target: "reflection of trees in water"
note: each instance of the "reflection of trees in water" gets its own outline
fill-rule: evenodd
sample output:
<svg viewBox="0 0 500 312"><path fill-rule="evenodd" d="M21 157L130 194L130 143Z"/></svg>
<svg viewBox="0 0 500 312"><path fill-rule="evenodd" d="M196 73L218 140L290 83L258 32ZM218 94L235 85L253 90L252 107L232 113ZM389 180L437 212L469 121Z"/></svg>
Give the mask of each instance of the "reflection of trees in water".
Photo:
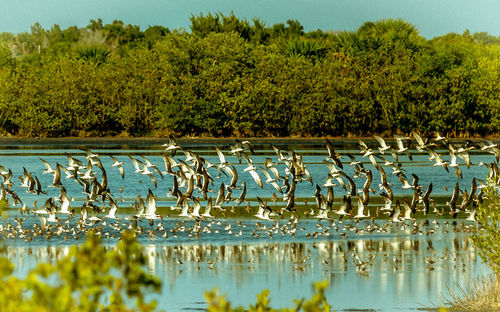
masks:
<svg viewBox="0 0 500 312"><path fill-rule="evenodd" d="M144 242L144 252L150 257L146 268L164 282L163 296L171 300L186 292L186 282L190 285L190 294L200 295L212 285L231 287L243 293L256 289L269 288L272 293L283 291L294 296L305 295L312 282L323 279L330 280L329 294L341 307L360 307L364 305L352 305L352 301L340 303L338 296L357 297L360 301L365 296L389 296L388 302L402 302L403 298L422 302L430 298L437 300L447 287L468 286L474 278L488 273L486 266L482 264L468 238L468 234L461 231L454 231L454 225L442 226L434 235L414 235L403 232L389 233L385 236L370 237L365 235L352 234L343 239L336 238L329 240L315 239L299 242L282 242L270 240L254 242L213 244L193 241L188 243L150 244ZM71 246L6 246L4 255L13 261L17 270L15 274L22 275L38 263L62 259ZM290 291L290 287L303 287L305 292L297 294ZM352 286L360 290L355 294L349 293ZM106 247L113 248L113 244Z"/></svg>
<svg viewBox="0 0 500 312"><path fill-rule="evenodd" d="M216 270L223 267L224 273L252 270L267 271L278 271L287 270L300 272L317 271L336 274L350 271L369 276L371 272L441 271L451 271L464 272L475 265L476 253L466 234L450 232L445 235L427 236L400 236L372 239L350 239L326 241L296 242L265 242L242 244L226 244L216 245L205 243L196 243L169 245L151 244L144 245L145 252L149 257L149 269L151 273L160 274L164 272L183 270L183 271ZM37 262L52 262L63 257L69 250L69 246L54 246L28 247L6 246L5 255L19 267Z"/></svg>

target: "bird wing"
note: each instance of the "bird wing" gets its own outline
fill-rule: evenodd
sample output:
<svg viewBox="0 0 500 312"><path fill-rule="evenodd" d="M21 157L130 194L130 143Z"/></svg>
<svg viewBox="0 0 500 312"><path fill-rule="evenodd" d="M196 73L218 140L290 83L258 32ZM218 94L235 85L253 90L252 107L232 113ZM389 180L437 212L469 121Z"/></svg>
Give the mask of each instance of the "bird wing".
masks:
<svg viewBox="0 0 500 312"><path fill-rule="evenodd" d="M45 166L46 166L47 170L47 171L51 172L53 170L48 162L41 158L40 159Z"/></svg>
<svg viewBox="0 0 500 312"><path fill-rule="evenodd" d="M415 139L417 142L419 146L424 146L425 144L423 140L417 133L413 131L412 134Z"/></svg>
<svg viewBox="0 0 500 312"><path fill-rule="evenodd" d="M401 137L396 137L396 142L399 150L403 150L405 148Z"/></svg>
<svg viewBox="0 0 500 312"><path fill-rule="evenodd" d="M374 135L373 137L378 141L382 148L387 148L388 146L386 144L385 140L382 138L378 136Z"/></svg>
<svg viewBox="0 0 500 312"><path fill-rule="evenodd" d="M225 157L218 147L216 146L215 148L221 164L225 164L226 162Z"/></svg>
<svg viewBox="0 0 500 312"><path fill-rule="evenodd" d="M331 142L327 139L325 139L326 141L327 150L329 155L332 159L335 157L335 151L333 146Z"/></svg>
<svg viewBox="0 0 500 312"><path fill-rule="evenodd" d="M359 140L359 144L362 151L364 152L369 149L367 145L361 140Z"/></svg>
<svg viewBox="0 0 500 312"><path fill-rule="evenodd" d="M152 192L150 188L146 200L146 214L156 214L156 202L155 197Z"/></svg>
<svg viewBox="0 0 500 312"><path fill-rule="evenodd" d="M255 180L256 184L261 188L263 188L263 185L260 177L256 171L254 170L249 170L249 172L254 180Z"/></svg>

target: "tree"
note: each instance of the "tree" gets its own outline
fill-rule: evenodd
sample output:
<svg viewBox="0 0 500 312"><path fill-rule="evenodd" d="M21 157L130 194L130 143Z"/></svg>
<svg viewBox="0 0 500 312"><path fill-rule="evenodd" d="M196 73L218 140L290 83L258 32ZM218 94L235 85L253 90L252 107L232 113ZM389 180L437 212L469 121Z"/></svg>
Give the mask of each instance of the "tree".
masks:
<svg viewBox="0 0 500 312"><path fill-rule="evenodd" d="M490 175L487 180L487 187L484 191L484 201L477 206L477 218L479 225L476 227L475 232L472 237L472 241L477 249L480 256L483 260L495 272L497 282L500 281L500 195L500 177L490 171ZM498 165L492 164L496 167Z"/></svg>

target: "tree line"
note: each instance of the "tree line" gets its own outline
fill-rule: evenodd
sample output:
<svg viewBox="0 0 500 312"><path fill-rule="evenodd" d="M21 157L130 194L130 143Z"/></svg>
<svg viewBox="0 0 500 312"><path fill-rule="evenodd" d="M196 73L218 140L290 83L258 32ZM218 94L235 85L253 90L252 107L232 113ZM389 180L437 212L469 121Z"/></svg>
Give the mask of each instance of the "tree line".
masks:
<svg viewBox="0 0 500 312"><path fill-rule="evenodd" d="M413 130L426 134L437 130L448 136L498 135L500 127L500 38L483 33L449 34L429 40L421 36L414 26L402 20L385 20L365 23L356 31L329 32L320 30L306 32L298 20L268 26L257 18L252 21L218 13L191 17L190 31L154 26L145 29L118 21L103 25L102 20L91 20L88 26L62 29L57 25L46 30L38 24L33 25L30 32L16 34L0 33L0 134L39 137L82 136L161 136L171 134L182 136L296 136L305 137L408 133Z"/></svg>

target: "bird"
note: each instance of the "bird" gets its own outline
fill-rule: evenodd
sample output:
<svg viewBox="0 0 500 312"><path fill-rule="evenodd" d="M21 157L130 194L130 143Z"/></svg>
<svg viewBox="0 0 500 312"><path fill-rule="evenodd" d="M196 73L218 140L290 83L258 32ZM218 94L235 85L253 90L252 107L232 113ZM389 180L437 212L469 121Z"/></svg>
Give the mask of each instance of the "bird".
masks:
<svg viewBox="0 0 500 312"><path fill-rule="evenodd" d="M260 167L260 168L264 174L266 178L265 183L271 184L279 193L283 193L280 186L277 183L275 179L271 177L269 173L266 169L265 167Z"/></svg>
<svg viewBox="0 0 500 312"><path fill-rule="evenodd" d="M424 204L424 214L427 215L430 209L429 201L429 197L432 191L433 185L434 184L430 183L426 191L422 197L421 198L422 203Z"/></svg>
<svg viewBox="0 0 500 312"><path fill-rule="evenodd" d="M216 145L215 149L219 158L220 165L219 163L218 168L222 169L223 168L226 166L230 165L229 164L226 160L224 155Z"/></svg>
<svg viewBox="0 0 500 312"><path fill-rule="evenodd" d="M103 217L103 219L107 219L120 220L120 218L116 216L117 210L118 212L118 207L116 203L111 196L110 198L109 196L109 209L108 214Z"/></svg>
<svg viewBox="0 0 500 312"><path fill-rule="evenodd" d="M325 139L327 147L328 154L330 159L335 163L335 165L341 169L343 169L343 167L342 163L339 158L340 158L340 155L336 153L335 152L333 145L328 139Z"/></svg>
<svg viewBox="0 0 500 312"><path fill-rule="evenodd" d="M60 178L61 178L61 174L60 171L62 167L59 163L56 164L56 168L53 173L53 180L52 184L47 187L53 187L53 188L57 187L61 187L62 185Z"/></svg>
<svg viewBox="0 0 500 312"><path fill-rule="evenodd" d="M240 194L240 195L236 201L236 202L238 206L244 201L245 201L247 189L246 188L246 183L244 180L241 185L242 186L242 190Z"/></svg>
<svg viewBox="0 0 500 312"><path fill-rule="evenodd" d="M177 144L175 137L171 135L170 134L168 142L162 145L165 149L165 151L169 151L171 153L172 157L175 156L177 150L183 149Z"/></svg>
<svg viewBox="0 0 500 312"><path fill-rule="evenodd" d="M244 171L250 173L250 174L257 185L261 188L263 188L263 184L261 179L256 170L258 168L249 163L248 167L245 168Z"/></svg>
<svg viewBox="0 0 500 312"><path fill-rule="evenodd" d="M358 199L357 212L354 218L359 219L365 218L369 217L369 212L367 216L364 214L365 206L363 203L363 199L362 199L361 195L358 195Z"/></svg>
<svg viewBox="0 0 500 312"><path fill-rule="evenodd" d="M387 145L384 139L378 136L374 135L373 137L379 142L380 146L378 149L380 152L380 153L384 154L384 152L390 149L390 146Z"/></svg>
<svg viewBox="0 0 500 312"><path fill-rule="evenodd" d="M111 238L128 227L140 236L199 239L203 232L245 238L246 219L236 219L238 226L231 227L232 218L238 218L238 206L247 201L242 213L251 218L265 220L248 236L277 238L279 234L310 238L326 237L338 231L341 238L348 233L384 233L397 227L413 235L430 235L432 225L421 225L415 221L419 214L440 216L446 208L454 219L461 212L466 222L463 226L452 223L442 230L470 231L470 222L477 222L482 202L486 197L488 183L500 182L500 171L496 162L487 153L496 154L497 144L484 140L481 144L449 142L438 134L429 140L412 133L420 153L428 153L431 161L423 173L411 173L423 164L419 160L410 164L398 160L398 155L409 153L409 161L413 161L405 140L409 137L395 136L394 150L379 136L377 148L372 149L360 139L359 146L363 158L341 150L336 152L331 141L325 138L328 157L289 148L285 149L272 146L277 156L250 158L255 153L252 143L236 139L230 146L232 156L225 156L222 147L214 147L219 161L211 164L196 147L189 149L178 146L171 150L148 151L146 155L161 155L165 166L164 171L158 170L151 157L139 153L127 154L135 169L124 174L125 163L113 154L106 154L112 162L108 162L90 149L83 148L76 154L62 153L68 160L68 165L53 161L54 165L39 157L43 165L35 171L25 161L15 168L6 168L0 165L0 171L3 181L0 185L0 198L19 216L10 219L16 222L0 224L0 233L29 240L34 235L76 237L94 228L102 237ZM445 191L450 184L455 186L449 199L440 213L432 197L435 176ZM484 180L471 176L475 154L481 154L483 162L479 162L487 176ZM171 206L179 218L172 222L160 215L160 205ZM129 178L135 175L139 180L146 174L153 180L156 188L130 183ZM127 214L126 209L118 209L118 202L132 202L137 212ZM364 222L359 220L369 218L371 209L390 217ZM318 219L314 231L307 231L308 223L302 217ZM121 178L109 173L106 166L118 167ZM228 162L234 155L247 162L243 165ZM401 187L394 187L396 177L385 173L390 167L401 183ZM370 163L380 172L380 179L370 166L365 166L359 160ZM317 206L306 205L314 191ZM378 200L371 186L377 182L380 190ZM252 213L252 200L257 197L258 210ZM358 196L356 211L352 209L352 196ZM364 182L360 190L356 186L358 178ZM40 172L53 175L50 182ZM324 183L312 184L313 179L323 179ZM470 188L462 189L466 181L471 181ZM145 200L137 193L147 190ZM36 217L34 222L21 220L32 218L29 212ZM18 172L23 172L19 179L11 179ZM72 215L80 209L80 220ZM36 200L46 203L38 209ZM297 205L297 201L305 203L306 209ZM445 153L449 153L449 162L444 162ZM16 193L23 187L28 194ZM381 153L390 152L395 160ZM321 241L317 241L314 248L321 248ZM119 197L114 195L114 190L121 190ZM337 206L334 195L342 200ZM176 158L174 150L183 150ZM79 160L82 150L86 159ZM163 197L152 192L164 192ZM346 154L349 160L341 163ZM144 226L144 221L149 223L152 227ZM304 228L297 227L300 220ZM435 168L441 166L448 172ZM338 222L330 216L338 216ZM66 179L76 181L76 185ZM413 179L409 182L410 172Z"/></svg>
<svg viewBox="0 0 500 312"><path fill-rule="evenodd" d="M115 156L111 155L108 155L112 158L113 162L112 167L117 167L119 171L122 178L123 180L125 176L123 165L122 167L123 163L124 162L118 160Z"/></svg>
<svg viewBox="0 0 500 312"><path fill-rule="evenodd" d="M156 213L157 208L156 203L156 199L151 189L149 189L148 192L146 199L145 213L141 217L148 220L151 220L162 219L162 216L157 214Z"/></svg>
<svg viewBox="0 0 500 312"><path fill-rule="evenodd" d="M54 174L55 172L55 171L48 162L41 158L40 159L45 166L46 168L43 173L46 174Z"/></svg>
<svg viewBox="0 0 500 312"><path fill-rule="evenodd" d="M340 206L338 210L334 211L334 212L342 217L345 216L349 215L349 214L351 210L351 200L350 196L345 195L344 194L342 203Z"/></svg>
<svg viewBox="0 0 500 312"><path fill-rule="evenodd" d="M270 207L265 203L264 203L260 197L257 197L259 205L257 214L253 215L256 217L263 220L270 220L270 214L272 211Z"/></svg>
<svg viewBox="0 0 500 312"><path fill-rule="evenodd" d="M449 172L448 165L448 163L442 160L441 155L432 150L427 148L428 149L425 149L431 156L435 161L435 164L432 166L441 166L448 172Z"/></svg>
<svg viewBox="0 0 500 312"><path fill-rule="evenodd" d="M204 212L200 215L204 218L213 218L215 217L211 214L212 204L212 199L213 198L209 197L206 204Z"/></svg>
<svg viewBox="0 0 500 312"><path fill-rule="evenodd" d="M405 147L403 141L409 139L409 137L395 136L397 147L397 148L395 151L396 155L398 154L405 153L408 157L411 162L413 159L411 154L408 150L408 147ZM396 159L394 160L398 161L397 157L395 157Z"/></svg>
<svg viewBox="0 0 500 312"><path fill-rule="evenodd" d="M455 218L458 212L456 206L459 194L459 190L460 190L459 186L459 182L457 182L455 186L454 190L450 199L446 204L450 209L450 214Z"/></svg>
<svg viewBox="0 0 500 312"><path fill-rule="evenodd" d="M224 203L225 195L225 187L223 182L222 182L219 188L218 194L216 198L215 202L213 206L216 208L218 208L222 209L222 204Z"/></svg>

